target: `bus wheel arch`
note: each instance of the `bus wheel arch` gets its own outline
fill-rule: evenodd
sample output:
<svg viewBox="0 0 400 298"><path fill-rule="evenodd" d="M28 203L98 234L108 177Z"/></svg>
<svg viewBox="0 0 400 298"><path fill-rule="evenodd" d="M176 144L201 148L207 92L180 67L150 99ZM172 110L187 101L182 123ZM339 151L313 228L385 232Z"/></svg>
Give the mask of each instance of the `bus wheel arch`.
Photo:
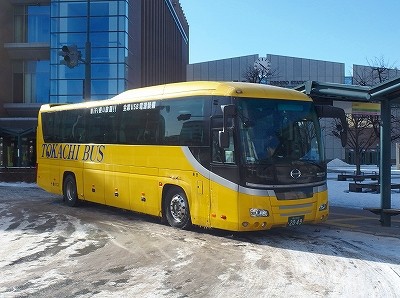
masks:
<svg viewBox="0 0 400 298"><path fill-rule="evenodd" d="M189 202L187 196L185 192L181 187L174 185L165 185L163 189L162 200L162 213L163 221L173 227L184 229L188 229L191 225L191 218L190 213Z"/></svg>
<svg viewBox="0 0 400 298"><path fill-rule="evenodd" d="M75 175L71 172L65 172L63 176L63 199L66 204L71 207L73 207L77 206L79 202L78 197L77 191L77 187Z"/></svg>

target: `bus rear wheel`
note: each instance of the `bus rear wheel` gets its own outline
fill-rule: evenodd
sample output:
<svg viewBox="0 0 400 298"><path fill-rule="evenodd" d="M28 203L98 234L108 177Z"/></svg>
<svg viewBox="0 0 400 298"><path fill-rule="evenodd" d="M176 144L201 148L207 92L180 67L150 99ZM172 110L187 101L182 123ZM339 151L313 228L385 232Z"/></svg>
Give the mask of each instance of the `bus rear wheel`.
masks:
<svg viewBox="0 0 400 298"><path fill-rule="evenodd" d="M185 194L182 189L176 188L171 188L167 193L164 208L164 213L166 217L168 223L173 227L183 229L188 229L191 225L189 206L187 198Z"/></svg>
<svg viewBox="0 0 400 298"><path fill-rule="evenodd" d="M63 185L63 197L66 204L71 207L77 206L78 204L77 190L75 178L73 175L69 174L65 177Z"/></svg>

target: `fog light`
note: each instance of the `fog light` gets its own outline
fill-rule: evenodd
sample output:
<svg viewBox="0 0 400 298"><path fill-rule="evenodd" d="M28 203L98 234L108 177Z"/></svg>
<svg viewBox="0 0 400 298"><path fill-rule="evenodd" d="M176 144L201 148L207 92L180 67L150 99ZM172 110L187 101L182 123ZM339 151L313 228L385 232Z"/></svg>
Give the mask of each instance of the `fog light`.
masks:
<svg viewBox="0 0 400 298"><path fill-rule="evenodd" d="M264 228L268 225L267 224L266 222L262 222L261 227Z"/></svg>
<svg viewBox="0 0 400 298"><path fill-rule="evenodd" d="M328 206L329 205L325 203L325 204L320 205L319 210L320 211L326 210Z"/></svg>
<svg viewBox="0 0 400 298"><path fill-rule="evenodd" d="M247 222L243 222L242 225L244 227L246 227L250 224Z"/></svg>
<svg viewBox="0 0 400 298"><path fill-rule="evenodd" d="M269 215L269 214L268 210L260 209L256 208L252 208L248 211L250 212L250 216L253 217L268 217Z"/></svg>

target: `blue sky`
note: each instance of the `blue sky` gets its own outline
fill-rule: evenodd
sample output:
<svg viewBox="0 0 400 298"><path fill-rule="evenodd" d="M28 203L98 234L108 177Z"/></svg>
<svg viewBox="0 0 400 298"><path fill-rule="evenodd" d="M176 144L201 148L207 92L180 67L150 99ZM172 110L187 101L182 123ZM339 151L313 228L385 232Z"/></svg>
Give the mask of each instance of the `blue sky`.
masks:
<svg viewBox="0 0 400 298"><path fill-rule="evenodd" d="M194 63L240 56L255 54L262 56L272 54L313 59L345 63L346 76L350 73L353 64L368 65L367 59L371 61L377 58L383 58L387 65L400 68L400 0L262 0L180 0L190 27L190 63Z"/></svg>

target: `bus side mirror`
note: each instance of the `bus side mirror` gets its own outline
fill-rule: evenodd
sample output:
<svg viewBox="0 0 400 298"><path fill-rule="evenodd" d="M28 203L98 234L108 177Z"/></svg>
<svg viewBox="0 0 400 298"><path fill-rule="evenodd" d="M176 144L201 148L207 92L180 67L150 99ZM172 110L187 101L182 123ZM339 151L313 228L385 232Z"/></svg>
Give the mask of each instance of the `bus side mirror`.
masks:
<svg viewBox="0 0 400 298"><path fill-rule="evenodd" d="M228 119L229 119L234 117L236 113L236 109L235 105L231 104L229 105L222 105L221 107L223 115L223 131L227 131L226 130L228 126Z"/></svg>
<svg viewBox="0 0 400 298"><path fill-rule="evenodd" d="M316 108L317 116L320 118L336 118L340 120L340 125L337 126L337 130L338 130L341 142L342 148L343 146L344 148L347 143L347 135L348 125L346 117L344 110L340 108L327 105L317 105Z"/></svg>
<svg viewBox="0 0 400 298"><path fill-rule="evenodd" d="M229 119L234 117L236 113L236 109L235 105L229 104L231 105L222 105L221 107L223 115L223 130L219 132L219 146L222 148L227 148L229 147L229 143L228 122Z"/></svg>

